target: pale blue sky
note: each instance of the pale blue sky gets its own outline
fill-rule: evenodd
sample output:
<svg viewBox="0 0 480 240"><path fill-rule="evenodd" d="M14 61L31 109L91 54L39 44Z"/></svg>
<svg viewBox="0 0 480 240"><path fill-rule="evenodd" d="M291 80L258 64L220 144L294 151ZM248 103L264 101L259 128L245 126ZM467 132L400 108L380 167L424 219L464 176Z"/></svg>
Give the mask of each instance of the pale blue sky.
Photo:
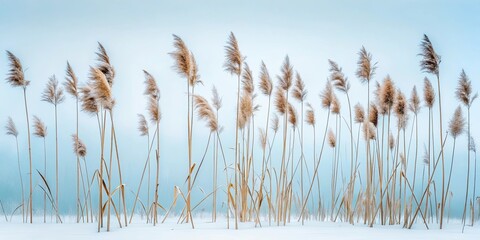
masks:
<svg viewBox="0 0 480 240"><path fill-rule="evenodd" d="M186 166L186 103L184 81L171 68L173 61L167 53L172 51L172 33L181 36L196 56L204 85L196 92L210 97L210 89L214 83L225 101L220 120L225 127L224 141L227 148L231 147L235 107L235 79L223 70L224 45L231 30L236 34L242 52L257 77L261 60L265 61L272 76L278 74L283 58L288 54L295 69L301 73L309 91L308 101L316 107L319 124L326 122L317 97L328 76L328 58L337 61L344 69L352 84L352 105L359 101L365 105L365 88L354 75L358 51L363 44L373 55L374 60L379 62L375 80L381 81L388 73L403 92L409 95L414 84L422 91L424 74L419 70L419 44L424 32L428 35L442 58L441 71L445 129L457 103L452 93L462 67L473 81L474 89L478 89L480 40L480 4L476 1L173 1L0 1L0 76L6 77L8 62L3 50L10 50L21 59L31 84L28 90L31 115L37 115L47 123L50 135L47 140L49 161L54 162L53 107L39 99L48 77L54 74L63 82L66 60L70 61L82 83L87 79L89 65L93 65L98 40L106 47L117 73L113 92L117 101L116 112L121 157L128 187L135 190L144 159L145 139L138 136L136 114L145 112L145 99L143 95L143 69L149 70L156 78L162 91L162 180L165 184L163 201L167 202L173 190L173 185L182 185ZM62 183L61 192L70 194L60 199L65 211L73 211L74 187L74 158L71 148L70 134L74 132L74 102L68 97L67 101L60 106L60 150ZM27 168L26 133L21 91L1 82L0 88L0 122L2 127L8 116L12 116L20 131L19 139L24 172ZM10 203L18 200L18 193L12 190L18 182L8 180L17 178L14 140L2 134L0 141L0 199ZM96 120L81 113L81 136L87 144L92 168L96 165L98 154ZM457 141L458 155L455 167L454 194L460 204L464 190L465 146L466 141L464 135ZM208 135L203 123L195 123L194 154L201 155ZM35 166L40 168L42 160L42 142L38 139L32 138ZM421 111L422 132L425 136L427 118L426 111ZM472 136L478 141L480 128L472 124ZM199 185L210 189L210 177L204 177ZM473 123L480 116L476 110L480 107L477 102L473 108ZM259 113L257 123L264 125L264 113ZM339 94L343 104L343 114L348 114L343 95ZM259 96L259 104L266 106L266 98ZM446 158L450 159L450 138ZM325 170L325 180L331 177ZM308 133L306 139L312 139Z"/></svg>

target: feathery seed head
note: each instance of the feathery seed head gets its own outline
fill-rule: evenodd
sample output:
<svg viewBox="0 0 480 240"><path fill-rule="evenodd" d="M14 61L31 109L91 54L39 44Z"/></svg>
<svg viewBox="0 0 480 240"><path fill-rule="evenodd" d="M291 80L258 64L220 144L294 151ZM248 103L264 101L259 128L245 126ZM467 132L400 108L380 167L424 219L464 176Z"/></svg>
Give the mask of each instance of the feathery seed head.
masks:
<svg viewBox="0 0 480 240"><path fill-rule="evenodd" d="M138 114L138 129L140 133L140 136L144 136L148 135L149 131L148 123L144 115L142 114Z"/></svg>
<svg viewBox="0 0 480 240"><path fill-rule="evenodd" d="M273 83L268 72L268 70L264 62L262 61L261 65L260 80L259 87L262 93L267 96L270 96L272 92L273 88Z"/></svg>
<svg viewBox="0 0 480 240"><path fill-rule="evenodd" d="M325 89L323 91L320 95L321 100L323 109L324 108L328 108L329 109L331 107L333 99L333 90L331 85L329 81L328 83L327 81Z"/></svg>
<svg viewBox="0 0 480 240"><path fill-rule="evenodd" d="M45 138L47 134L47 129L44 123L36 116L33 117L34 131L34 135L41 138Z"/></svg>
<svg viewBox="0 0 480 240"><path fill-rule="evenodd" d="M420 99L417 92L416 86L414 86L412 90L411 97L409 103L409 107L410 111L412 111L416 116L419 112L421 107L420 104Z"/></svg>
<svg viewBox="0 0 480 240"><path fill-rule="evenodd" d="M207 126L209 127L211 132L214 132L218 130L218 125L216 116L212 108L208 102L204 97L195 94L194 98L195 108L197 111L197 115L200 120L203 120L207 122Z"/></svg>
<svg viewBox="0 0 480 240"><path fill-rule="evenodd" d="M63 90L59 85L55 75L54 75L50 77L45 89L44 90L42 94L41 100L52 104L55 105L59 104L63 102L65 98L64 95Z"/></svg>
<svg viewBox="0 0 480 240"><path fill-rule="evenodd" d="M331 128L330 128L328 132L328 141L329 145L331 148L335 148L336 144L336 137L334 133Z"/></svg>
<svg viewBox="0 0 480 240"><path fill-rule="evenodd" d="M14 54L9 51L6 51L9 62L9 64L10 68L6 79L9 84L14 87L21 87L25 88L29 85L29 81L25 80L23 68L21 63L19 59Z"/></svg>
<svg viewBox="0 0 480 240"><path fill-rule="evenodd" d="M154 78L150 73L145 70L143 70L145 77L145 82L144 80L145 85L145 89L144 94L153 98L160 98L160 91L157 84L155 79Z"/></svg>
<svg viewBox="0 0 480 240"><path fill-rule="evenodd" d="M244 70L242 75L242 79L243 91L248 94L253 94L254 90L253 76L252 72L247 63L245 63L244 66Z"/></svg>
<svg viewBox="0 0 480 240"><path fill-rule="evenodd" d="M432 108L435 101L435 92L432 85L430 81L426 76L424 79L424 100L428 108Z"/></svg>
<svg viewBox="0 0 480 240"><path fill-rule="evenodd" d="M357 103L354 107L355 118L355 122L358 123L363 123L365 118L365 111L363 107L360 103Z"/></svg>
<svg viewBox="0 0 480 240"><path fill-rule="evenodd" d="M231 73L231 74L235 74L238 76L242 75L241 74L242 68L242 64L245 58L241 55L238 44L237 40L233 32L231 32L227 44L227 46L225 46L225 50L226 54L224 66L225 70Z"/></svg>
<svg viewBox="0 0 480 240"><path fill-rule="evenodd" d="M112 87L114 80L115 75L115 71L112 65L111 65L109 57L105 49L101 43L98 43L98 52L96 52L97 58L98 63L96 67L99 70L104 74L107 81L110 87Z"/></svg>
<svg viewBox="0 0 480 240"><path fill-rule="evenodd" d="M453 138L455 138L464 132L465 120L463 116L461 107L459 106L458 106L455 111L453 116L449 123L449 127L450 133L451 134Z"/></svg>
<svg viewBox="0 0 480 240"><path fill-rule="evenodd" d="M110 110L112 109L114 105L114 101L112 97L112 94L110 85L105 75L98 68L90 67L90 83L92 88L92 92L94 97L98 104L102 106L104 108Z"/></svg>
<svg viewBox="0 0 480 240"><path fill-rule="evenodd" d="M285 58L284 62L281 69L281 75L277 77L279 81L279 85L283 90L288 91L292 85L293 77L293 67L290 63L288 55Z"/></svg>
<svg viewBox="0 0 480 240"><path fill-rule="evenodd" d="M308 125L315 126L316 121L315 116L314 110L310 103L307 103L307 108L305 121L306 121Z"/></svg>
<svg viewBox="0 0 480 240"><path fill-rule="evenodd" d="M71 66L67 60L66 78L65 76L65 78L66 82L63 83L64 87L68 93L72 95L73 97L78 98L78 87L77 89L78 81L77 77L75 74Z"/></svg>
<svg viewBox="0 0 480 240"><path fill-rule="evenodd" d="M297 71L296 75L296 79L292 94L294 98L298 100L299 102L303 102L306 99L307 91L305 88L305 84L302 79L299 73Z"/></svg>
<svg viewBox="0 0 480 240"><path fill-rule="evenodd" d="M72 134L73 143L73 147L74 153L78 156L83 158L86 156L87 152L86 145L80 140L76 134Z"/></svg>
<svg viewBox="0 0 480 240"><path fill-rule="evenodd" d="M218 92L215 86L213 86L212 89L212 104L214 108L218 111L222 106L222 98L220 97L219 96Z"/></svg>
<svg viewBox="0 0 480 240"><path fill-rule="evenodd" d="M471 82L463 69L462 70L458 81L458 85L455 92L457 99L467 107L469 108L473 102L478 96L478 94L476 94L472 96L472 89Z"/></svg>
<svg viewBox="0 0 480 240"><path fill-rule="evenodd" d="M363 45L362 47L358 54L359 58L357 62L357 69L356 73L357 77L361 80L362 83L368 83L373 77L375 73L376 67L376 63L372 63L372 57L371 53L367 52L367 51Z"/></svg>
<svg viewBox="0 0 480 240"><path fill-rule="evenodd" d="M15 124L12 119L11 117L8 117L7 123L5 127L6 131L6 134L9 135L16 137L18 136L18 131Z"/></svg>
<svg viewBox="0 0 480 240"><path fill-rule="evenodd" d="M97 102L93 91L91 86L89 85L85 85L85 86L80 88L80 99L82 110L83 111L92 115L94 115L98 113L99 109L98 103Z"/></svg>
<svg viewBox="0 0 480 240"><path fill-rule="evenodd" d="M423 58L420 62L420 67L422 71L430 73L438 76L439 72L439 65L441 61L441 58L435 51L432 44L427 35L424 34L424 36L420 45L421 49L421 53L419 55Z"/></svg>
<svg viewBox="0 0 480 240"><path fill-rule="evenodd" d="M330 74L330 79L337 90L347 93L348 92L350 88L350 84L344 74L341 67L339 67L337 63L331 60L327 60L329 61L330 69L329 68Z"/></svg>
<svg viewBox="0 0 480 240"><path fill-rule="evenodd" d="M276 93L275 96L275 105L278 112L282 115L286 113L287 109L287 102L285 94L285 89L284 91L281 87L277 87Z"/></svg>

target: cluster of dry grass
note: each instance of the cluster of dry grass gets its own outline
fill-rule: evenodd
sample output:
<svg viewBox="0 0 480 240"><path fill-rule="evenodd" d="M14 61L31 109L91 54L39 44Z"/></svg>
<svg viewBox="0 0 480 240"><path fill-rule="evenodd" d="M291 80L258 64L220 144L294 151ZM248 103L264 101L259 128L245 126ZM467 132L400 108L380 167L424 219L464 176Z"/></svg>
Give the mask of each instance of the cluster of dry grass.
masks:
<svg viewBox="0 0 480 240"><path fill-rule="evenodd" d="M160 132L161 114L160 90L154 77L144 69L148 117L138 114L140 135L146 137L146 157L128 221L125 192L114 120L115 101L112 92L115 76L115 70L104 47L99 43L96 65L90 67L89 81L80 85L72 67L67 63L64 89L52 75L40 99L54 105L56 174L54 195L47 179L46 146L47 127L38 117L34 117L34 135L44 140L44 168L42 172L37 170L44 196L43 202L44 222L46 218L48 202L58 222L62 221L58 210L59 206L57 106L65 99L64 90L76 100L76 129L72 136L74 152L76 156L76 196L77 222L98 222L98 232L104 225L105 217L107 232L111 227L111 216L115 217L120 227L130 224L136 211L146 215L146 223L159 224L158 216L164 214L164 222L180 199L184 204L178 220L194 226L192 214L198 206L211 197L212 222L217 220L217 197L222 193L227 205L223 208L228 228L232 219L236 230L239 222L253 221L261 227L263 219L268 219L268 224L285 225L297 216L299 221L314 219L369 224L401 224L408 229L418 220L427 226L436 220L443 228L447 203L451 202L452 193L450 186L455 159L456 139L466 132L468 141L466 148L468 155L463 223L473 225L476 218L476 156L473 170L473 193L469 190L471 163L470 154L477 151L470 133L470 108L477 97L465 72L461 72L455 94L460 103L448 125L447 136L443 130L440 77L440 58L426 34L421 42L421 70L436 77L437 89L425 76L422 101L415 85L409 99L387 74L382 80L375 80L377 65L371 53L362 47L358 53L356 76L366 87L367 100L365 106L359 103L351 105L349 80L337 62L329 59L329 79L320 95L320 105L324 111L325 125L317 126L314 99L307 100L308 92L304 81L286 55L275 84L266 66L262 61L257 83L235 36L232 32L226 44L224 70L236 78L236 107L235 124L224 122L235 127L234 156L225 155L221 132L220 111L223 104L219 92L213 87L211 101L195 93L196 87L201 83L198 66L193 53L182 39L174 34L173 41L174 50L170 54L174 61L173 67L180 77L186 79L187 91L188 167L185 172L186 192L175 186L173 200L166 209L159 202L159 190L169 188L159 182L161 158ZM98 168L89 173L86 162L87 152L86 144L80 139L78 115L80 111L97 118L100 143L100 155L91 159L98 158ZM28 82L25 78L21 62L15 55L7 51L10 67L6 80L14 87L21 87L23 91L28 137L30 174L32 172L29 117L27 95ZM201 199L192 199L191 195L208 151L212 152L212 192ZM210 133L205 151L201 159L193 155L193 126L196 121L205 122ZM29 176L29 194L26 201L19 158L18 165L20 177L21 203L17 209L21 209L23 220L32 222L32 180L34 173ZM425 154L420 162L418 130L419 124L428 125L428 140L425 144ZM6 134L15 137L18 155L18 130L10 117L6 126ZM445 156L445 143L452 135L453 145L449 169ZM331 161L331 175L327 177L318 173L322 161ZM257 111L266 111L265 126L254 125ZM418 121L422 106L428 107L428 124ZM313 143L304 142L304 124L313 135ZM342 111L337 92L345 95L348 111ZM268 99L268 106L260 106L256 103L257 93ZM415 138L414 155L407 151L407 140ZM320 188L322 181L330 181L330 196ZM155 159L155 184L151 183L151 159ZM218 171L225 173L224 183L218 183ZM316 141L317 127L322 130L320 145ZM92 191L98 191L98 200L92 201ZM281 143L276 149L275 141L278 133ZM414 164L413 173L408 171L408 164ZM435 117L433 110L437 103L439 112ZM339 147L345 140L348 144L344 150ZM261 159L254 154L255 150L261 150ZM142 197L141 190L146 188L147 196ZM328 157L325 153L329 146L332 152ZM279 158L272 156L272 152L281 153ZM412 127L409 135L407 127L409 121ZM462 116L465 109L467 113L467 120ZM118 182L111 179L115 173ZM440 127L436 134L435 123ZM147 184L141 187L146 176ZM112 198L118 194L118 202ZM153 148L155 157L151 158Z"/></svg>

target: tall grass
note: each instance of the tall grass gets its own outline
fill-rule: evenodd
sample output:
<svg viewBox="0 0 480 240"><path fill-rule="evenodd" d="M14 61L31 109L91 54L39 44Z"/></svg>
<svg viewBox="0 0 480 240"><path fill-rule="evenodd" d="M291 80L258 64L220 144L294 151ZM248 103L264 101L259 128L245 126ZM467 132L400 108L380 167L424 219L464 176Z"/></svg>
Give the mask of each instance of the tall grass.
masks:
<svg viewBox="0 0 480 240"><path fill-rule="evenodd" d="M75 100L75 132L72 136L74 153L76 158L76 222L97 222L97 230L112 230L112 216L121 228L131 223L136 211L146 215L146 222L156 225L164 221L175 208L178 197L186 203L180 212L178 223L187 222L194 228L194 213L203 207L211 209L211 222L217 222L217 214L224 211L229 229L231 215L235 220L235 230L243 222L254 222L256 226L262 226L263 221L285 226L295 216L301 224L310 219L337 221L372 225L379 224L401 225L409 229L416 223L423 223L427 228L436 218L441 229L445 226L443 221L446 209L449 218L453 198L452 183L455 174L457 142L466 125L467 149L466 186L462 220L464 228L469 220L474 225L476 210L476 151L471 132L471 108L477 96L465 71L461 71L455 95L462 105L457 108L445 134L443 130L439 67L440 59L428 37L424 36L421 42L421 70L438 78L436 90L428 78L423 79L423 100L414 86L408 99L387 73L382 81L374 81L377 64L364 46L358 51L354 74L366 86L361 99L352 99L351 85L346 73L337 62L330 59L325 67L328 72L327 84L320 94L320 101L307 101L308 92L317 91L314 87L307 89L303 76L295 70L287 55L278 71L275 85L264 61L256 69L247 64L234 34L230 33L225 48L224 70L236 78L234 123L223 117L221 92L213 86L211 99L204 96L197 63L193 54L181 38L173 34L173 51L169 54L174 60L173 69L187 84L187 137L186 152L188 163L185 182L187 192L175 185L173 200L165 210L159 200L167 188L160 173L161 168L170 170L170 166L161 164L161 128L160 89L152 74L143 70L145 81L146 113L138 115L138 132L147 140L145 162L138 163L143 169L135 192L129 222L125 196L126 184L123 180L115 120L115 101L112 90L116 73L103 45L98 45L96 63L89 68L88 81L81 85L71 65L67 62L64 90ZM60 185L59 173L65 169L58 155L61 149L58 106L66 98L56 78L51 76L40 99L54 105L56 180L55 198L50 188L47 172L47 128L37 116L33 120L33 134L43 140L43 172L38 171L43 192L44 223L47 215L47 199L51 204L57 222L61 222L59 211ZM24 196L21 155L18 130L10 117L7 122L5 134L15 136L22 202L13 212L21 209L23 221L33 222L33 193L32 160L27 92L29 81L25 80L24 70L18 58L7 50L7 56L10 63L7 82L14 87L22 87L28 132L30 192L28 197ZM97 119L99 138L99 160L93 172L87 171L86 144L79 138L80 110ZM203 142L192 139L195 120L205 123L209 133L204 153L197 158L196 145ZM236 135L229 138L230 151L221 143L226 136L221 135L224 127ZM211 176L205 176L201 170L211 153ZM197 183L208 177L211 182L211 192L207 192ZM205 194L197 203L193 191L198 188ZM445 167L444 154L451 154L450 168ZM428 125L422 117L427 114L420 111L424 104L428 109ZM317 128L324 129L321 143L317 142ZM423 158L417 154L423 139L425 152ZM324 110L317 116L313 107L318 103ZM225 184L220 183L219 170L225 173ZM435 102L438 98L439 116L434 115ZM92 201L92 191L98 191L98 201ZM426 127L427 136L420 137L422 125ZM451 153L444 148L447 141L452 145ZM330 185L326 192L322 187L328 178ZM345 101L341 101L337 96L338 92L345 94ZM329 161L330 171L324 167L325 157ZM151 159L155 159L155 168L151 174ZM475 153L475 163L472 167L471 151ZM280 142L274 143L281 127ZM261 105L257 94L261 94L265 101ZM470 188L473 167L473 194ZM99 204L94 216L93 203ZM466 110L466 124L461 113ZM146 176L148 186L142 185ZM346 101L348 108L340 106ZM225 122L225 126L220 125L220 119ZM150 156L154 148L155 158ZM358 103L352 107L351 100Z"/></svg>

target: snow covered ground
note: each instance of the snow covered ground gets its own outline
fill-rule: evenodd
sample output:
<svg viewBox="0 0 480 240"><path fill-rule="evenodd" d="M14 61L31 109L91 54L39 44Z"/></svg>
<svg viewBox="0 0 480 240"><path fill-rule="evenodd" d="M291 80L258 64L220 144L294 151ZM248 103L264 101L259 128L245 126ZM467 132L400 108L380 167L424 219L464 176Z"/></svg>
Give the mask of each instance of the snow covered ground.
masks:
<svg viewBox="0 0 480 240"><path fill-rule="evenodd" d="M64 239L74 240L79 239L100 239L104 240L135 239L169 239L173 240L192 239L219 239L223 240L234 239L273 239L277 240L286 239L294 239L298 240L309 239L326 239L330 240L361 239L401 240L452 239L480 239L480 225L473 227L466 227L464 233L460 232L462 228L458 221L449 223L445 229L441 230L435 225L430 226L431 230L426 230L424 225L418 224L412 230L404 229L400 226L376 226L372 228L359 224L353 226L346 223L319 222L313 221L306 222L304 226L296 222L281 227L271 226L255 227L253 223L241 224L239 230L226 229L226 219L221 219L216 223L212 223L205 219L195 219L196 229L191 229L189 224L176 224L176 219L168 219L166 223L155 226L137 222L121 229L114 223L111 232L105 232L97 233L97 224L77 224L70 220L62 224L47 223L47 224L40 223L40 218L35 224L24 224L16 222L10 223L0 222L0 239L4 240L29 239L41 240Z"/></svg>

